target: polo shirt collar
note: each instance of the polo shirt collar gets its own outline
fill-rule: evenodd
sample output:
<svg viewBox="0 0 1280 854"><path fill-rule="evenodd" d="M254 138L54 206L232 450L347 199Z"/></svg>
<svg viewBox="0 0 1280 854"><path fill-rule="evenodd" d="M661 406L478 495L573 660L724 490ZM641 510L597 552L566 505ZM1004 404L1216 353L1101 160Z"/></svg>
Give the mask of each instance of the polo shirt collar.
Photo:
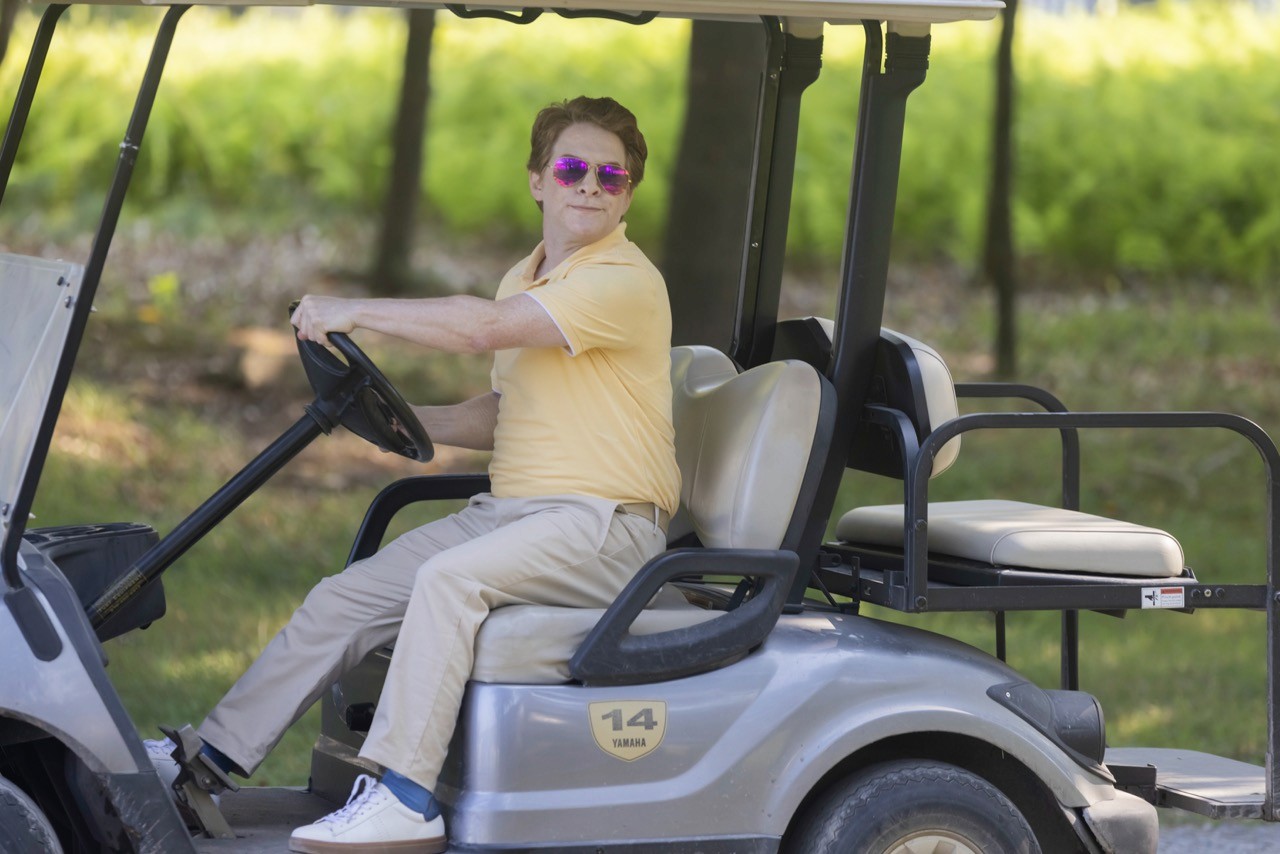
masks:
<svg viewBox="0 0 1280 854"><path fill-rule="evenodd" d="M626 222L620 222L618 226L609 234L594 243L582 247L574 252L544 276L538 279L534 279L538 267L546 257L545 242L540 242L526 261L520 276L528 288L546 283L568 264L584 257L599 253L606 253L625 241Z"/></svg>

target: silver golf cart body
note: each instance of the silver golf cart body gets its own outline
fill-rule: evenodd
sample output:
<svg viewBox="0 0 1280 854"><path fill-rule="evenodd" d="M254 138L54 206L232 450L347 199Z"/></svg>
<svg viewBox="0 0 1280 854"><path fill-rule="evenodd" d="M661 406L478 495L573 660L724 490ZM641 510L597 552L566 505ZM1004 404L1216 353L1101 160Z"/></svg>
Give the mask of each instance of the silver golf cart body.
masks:
<svg viewBox="0 0 1280 854"><path fill-rule="evenodd" d="M817 391L794 484L770 539L715 543L718 496L686 496L684 528L608 612L568 614L508 608L480 640L478 663L439 789L454 851L772 851L790 848L812 805L848 777L892 759L941 760L990 783L1018 808L1043 851L1154 852L1156 800L1169 804L1168 791L1142 775L1120 782L1104 756L1101 714L1087 694L1039 689L995 657L939 635L858 615L859 598L910 611L989 608L985 594L932 583L926 563L924 487L909 472L905 555L894 570L874 567L871 555L821 544L840 474L857 453L851 444L886 349L880 329L905 98L925 78L931 25L994 17L1000 2L846 2L842 0L690 0L568 2L546 13L616 15L637 22L655 14L763 22L768 32L769 71L763 76L756 170L732 367L717 384L781 365ZM331 810L365 766L356 755L390 652L375 652L325 699L309 790L243 789L222 799L237 839L191 838L153 770L107 676L100 641L161 616L158 574L323 428L314 412L162 541L144 526L27 532L27 516L174 29L186 6L166 12L91 256L84 267L19 257L0 258L4 358L0 365L0 502L7 611L0 612L2 769L48 816L67 850L282 851L291 827ZM778 325L777 295L800 93L817 74L823 28L829 25L861 25L869 37L839 315L833 324ZM350 555L354 560L377 548L391 516L409 502L469 495L484 489L484 477L423 477L391 486L372 506ZM1019 597L999 589L998 608L1136 608L1142 585L1123 579L1076 586L1030 586ZM0 157L0 192L7 177L61 7L50 7L41 26ZM1214 815L1275 819L1271 776L1248 770L1244 799L1231 803L1193 792L1181 804ZM127 545L106 579L84 580L61 545L98 536ZM904 407L901 418L932 454L950 434ZM1226 606L1273 608L1274 577L1228 598ZM534 665L509 657L512 636L563 649ZM528 17L530 10L380 2L367 5L445 7L462 16ZM640 631L655 596L674 594L675 621ZM1259 430L1249 435L1274 473L1276 450ZM1095 424L1079 419L1044 424L1065 431ZM816 601L805 593L812 584L839 595Z"/></svg>

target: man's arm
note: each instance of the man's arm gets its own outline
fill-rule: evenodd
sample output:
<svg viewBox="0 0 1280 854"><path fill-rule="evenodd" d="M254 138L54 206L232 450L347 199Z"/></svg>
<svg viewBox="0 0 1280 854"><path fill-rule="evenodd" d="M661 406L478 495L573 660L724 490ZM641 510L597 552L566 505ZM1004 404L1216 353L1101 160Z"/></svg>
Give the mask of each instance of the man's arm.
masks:
<svg viewBox="0 0 1280 854"><path fill-rule="evenodd" d="M500 395L495 392L490 392L458 404L442 406L412 406L434 443L476 450L492 450Z"/></svg>
<svg viewBox="0 0 1280 854"><path fill-rule="evenodd" d="M292 317L300 338L328 345L327 332L350 332L356 328L370 329L444 352L467 354L517 348L566 347L568 342L548 313L528 294L518 294L496 301L465 295L416 299L344 299L309 295L303 298Z"/></svg>

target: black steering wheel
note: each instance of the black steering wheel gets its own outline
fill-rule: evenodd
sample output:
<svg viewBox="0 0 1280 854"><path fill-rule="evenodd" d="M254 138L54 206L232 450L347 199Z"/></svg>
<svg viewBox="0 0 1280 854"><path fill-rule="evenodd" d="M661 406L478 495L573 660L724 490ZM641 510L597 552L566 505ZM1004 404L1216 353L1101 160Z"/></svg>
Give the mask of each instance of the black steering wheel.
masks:
<svg viewBox="0 0 1280 854"><path fill-rule="evenodd" d="M339 424L382 449L425 463L434 457L433 445L423 425L405 400L367 356L345 333L331 332L326 336L345 360L339 359L325 347L315 342L297 339L299 355L317 400L305 408L327 434Z"/></svg>

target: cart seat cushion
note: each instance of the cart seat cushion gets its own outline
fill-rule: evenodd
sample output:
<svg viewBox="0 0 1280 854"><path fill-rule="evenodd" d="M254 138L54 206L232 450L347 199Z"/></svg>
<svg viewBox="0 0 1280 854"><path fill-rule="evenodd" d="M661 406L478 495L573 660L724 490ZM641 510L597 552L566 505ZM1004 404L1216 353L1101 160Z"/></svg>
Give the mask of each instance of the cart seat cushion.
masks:
<svg viewBox="0 0 1280 854"><path fill-rule="evenodd" d="M928 423L925 433L959 416L959 408L952 374L940 354L930 346L911 337L885 328L882 332L882 339L888 344L904 348L918 369ZM935 456L930 477L936 477L952 466L960 453L961 437L957 435L945 443Z"/></svg>
<svg viewBox="0 0 1280 854"><path fill-rule="evenodd" d="M676 458L681 472L681 509L668 532L672 540L691 529L705 547L779 549L791 524L818 430L823 385L819 374L806 363L796 360L765 363L739 374L733 362L719 350L704 346L679 346L671 351Z"/></svg>
<svg viewBox="0 0 1280 854"><path fill-rule="evenodd" d="M905 377L910 378L909 389L915 400L910 409L918 414L924 422L917 425L924 435L960 414L954 379L944 359L933 347L912 337L888 328L882 328L878 366L887 370L889 366L881 364L886 360L893 358ZM957 460L961 447L961 436L957 435L945 443L936 453L930 477L936 477L951 467ZM834 341L835 328L834 321L826 318L812 317L827 336L828 342Z"/></svg>
<svg viewBox="0 0 1280 854"><path fill-rule="evenodd" d="M477 637L471 679L478 682L513 684L558 684L570 681L568 662L588 633L604 614L604 609L595 609L529 605L516 605L494 609L485 620ZM678 589L668 585L661 590L650 607L638 616L631 628L632 634L643 635L689 627L716 617L720 613L691 605Z"/></svg>
<svg viewBox="0 0 1280 854"><path fill-rule="evenodd" d="M1164 578L1182 575L1185 556L1176 538L1161 530L1079 512L1007 500L974 500L930 503L928 510L928 547L930 551L995 565L1053 571L1079 571L1121 576ZM846 512L837 525L837 539L846 543L902 547L904 530L903 505L866 506Z"/></svg>
<svg viewBox="0 0 1280 854"><path fill-rule="evenodd" d="M692 531L703 546L717 548L779 549L790 527L818 429L823 387L820 375L809 365L799 361L770 362L740 373L731 359L716 349L703 346L679 346L671 351L675 448L682 479L680 508L667 533L671 540ZM570 680L568 662L605 610L517 604L495 610L486 618L477 637L472 676L474 681L525 684L561 683ZM667 585L629 627L633 635L653 634L692 626L723 614L691 605L677 589Z"/></svg>

